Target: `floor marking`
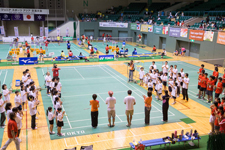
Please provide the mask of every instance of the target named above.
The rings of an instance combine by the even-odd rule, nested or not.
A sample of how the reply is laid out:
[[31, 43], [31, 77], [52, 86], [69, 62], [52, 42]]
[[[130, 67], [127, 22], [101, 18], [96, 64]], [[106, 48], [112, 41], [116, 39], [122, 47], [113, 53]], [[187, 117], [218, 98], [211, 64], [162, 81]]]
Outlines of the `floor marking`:
[[[97, 93], [97, 96], [98, 94], [100, 98], [105, 104], [105, 100], [100, 96], [101, 95]], [[116, 117], [122, 122], [123, 122], [119, 116], [117, 114]]]
[[[69, 120], [67, 115], [66, 115], [66, 111], [65, 114], [66, 116], [65, 116], [70, 127], [71, 130], [72, 128], [72, 127]], [[63, 106], [62, 104], [62, 108], [65, 112], [65, 110]]]
[[76, 142], [77, 142], [77, 145], [79, 145], [78, 141], [76, 137], [74, 137]]
[[177, 124], [181, 127], [182, 127], [183, 130], [185, 128], [177, 122]]
[[129, 131], [131, 132], [134, 137], [136, 135], [132, 132], [131, 128]]
[[[71, 129], [84, 128], [89, 127], [90, 129], [91, 125], [87, 125], [89, 126], [82, 126], [71, 128], [64, 128], [61, 130], [67, 130]], [[151, 117], [150, 119], [162, 118], [164, 116], [158, 116], [156, 117]], [[144, 122], [144, 118], [140, 118], [142, 119], [133, 119], [132, 122], [134, 121], [138, 121], [143, 120]], [[104, 123], [102, 124], [98, 124], [98, 126], [108, 125], [108, 123]], [[115, 124], [118, 123], [123, 123], [128, 121], [123, 121], [121, 122], [115, 122]], [[171, 117], [175, 115], [167, 115]], [[144, 124], [144, 123], [143, 122], [143, 124]]]
[[[146, 135], [154, 134], [159, 133], [169, 132], [173, 131], [174, 132], [176, 130], [176, 131], [180, 130], [189, 129], [193, 127], [187, 127], [189, 128], [177, 129], [163, 131], [157, 132], [153, 132], [142, 134], [132, 136], [128, 136], [116, 138], [104, 140], [90, 142], [86, 143], [81, 143], [77, 145], [87, 145], [91, 143], [95, 143], [107, 141], [115, 140], [122, 139], [126, 139], [127, 138], [139, 136]], [[68, 147], [74, 146], [76, 145], [68, 145]]]
[[5, 84], [5, 82], [7, 75], [8, 71], [7, 69], [4, 79], [3, 84]]
[[78, 70], [74, 67], [74, 69], [85, 81], [85, 79]]
[[[97, 80], [100, 79], [98, 80], [105, 79], [110, 79], [111, 78], [112, 79], [114, 77], [100, 77], [98, 78], [86, 78], [83, 80]], [[71, 81], [82, 80], [80, 79], [75, 79], [71, 78], [73, 79], [62, 79], [59, 81]]]
[[65, 137], [64, 140], [66, 147], [68, 147]]

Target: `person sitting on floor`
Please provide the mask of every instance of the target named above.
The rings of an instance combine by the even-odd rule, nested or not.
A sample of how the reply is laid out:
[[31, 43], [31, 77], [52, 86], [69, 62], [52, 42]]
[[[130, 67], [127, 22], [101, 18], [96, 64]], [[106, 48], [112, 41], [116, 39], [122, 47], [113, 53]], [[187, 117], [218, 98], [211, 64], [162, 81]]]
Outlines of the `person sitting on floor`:
[[135, 47], [134, 50], [132, 53], [132, 55], [136, 55], [137, 53], [137, 51]]
[[74, 56], [73, 55], [72, 51], [70, 49], [69, 56], [70, 57]]
[[175, 50], [174, 54], [173, 52], [173, 57], [175, 55], [176, 56], [180, 55], [179, 54], [178, 50]]
[[163, 51], [161, 55], [161, 58], [163, 58], [163, 56], [166, 56], [166, 50], [164, 48]]
[[156, 52], [156, 46], [154, 44], [152, 51], [152, 52]]
[[65, 54], [63, 50], [61, 52], [61, 57], [64, 58], [65, 58]]

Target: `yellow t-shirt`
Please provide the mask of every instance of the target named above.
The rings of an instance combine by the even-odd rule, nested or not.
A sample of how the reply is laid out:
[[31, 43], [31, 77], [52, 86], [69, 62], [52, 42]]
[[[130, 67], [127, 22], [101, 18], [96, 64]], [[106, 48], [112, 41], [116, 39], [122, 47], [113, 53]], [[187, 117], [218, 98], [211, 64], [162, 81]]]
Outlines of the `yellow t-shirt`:
[[91, 107], [91, 112], [99, 111], [98, 110], [99, 101], [97, 100], [92, 100], [90, 101]]
[[61, 52], [61, 56], [64, 57], [65, 57], [65, 53], [63, 52]]
[[57, 38], [58, 42], [60, 39], [60, 37], [58, 35]]

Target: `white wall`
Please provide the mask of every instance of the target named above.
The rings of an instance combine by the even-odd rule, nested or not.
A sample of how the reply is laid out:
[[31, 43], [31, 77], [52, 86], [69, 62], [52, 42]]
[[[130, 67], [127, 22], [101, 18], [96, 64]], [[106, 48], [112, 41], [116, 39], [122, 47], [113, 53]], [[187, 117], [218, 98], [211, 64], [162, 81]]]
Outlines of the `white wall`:
[[[74, 27], [73, 23], [75, 22], [71, 21], [68, 21], [70, 22], [67, 22], [64, 24], [58, 27], [59, 29], [60, 27], [60, 36], [66, 36], [66, 30], [68, 26], [69, 29], [69, 36], [72, 36], [73, 38], [74, 32]], [[57, 36], [57, 32], [55, 28], [54, 30], [49, 33], [49, 36]]]

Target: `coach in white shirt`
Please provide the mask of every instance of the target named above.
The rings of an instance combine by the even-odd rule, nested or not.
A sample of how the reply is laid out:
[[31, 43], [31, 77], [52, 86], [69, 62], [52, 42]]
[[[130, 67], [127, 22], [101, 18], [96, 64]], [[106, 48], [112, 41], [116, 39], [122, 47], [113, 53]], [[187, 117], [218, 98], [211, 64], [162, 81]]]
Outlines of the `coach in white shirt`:
[[153, 65], [154, 70], [158, 69], [157, 68], [156, 64], [155, 66], [155, 60], [154, 62], [153, 60], [152, 65], [150, 65], [149, 70]]
[[168, 62], [166, 60], [165, 63], [162, 67], [163, 71], [163, 75], [165, 73], [168, 73], [168, 67], [169, 69]]
[[50, 85], [50, 84], [52, 80], [52, 79], [49, 72], [47, 72], [45, 78], [47, 90], [47, 94], [49, 95], [50, 93], [50, 88], [51, 90]]
[[[105, 102], [108, 106], [107, 110], [108, 112], [108, 119], [109, 123], [108, 126], [110, 127], [114, 127], [115, 126], [114, 121], [115, 123], [115, 115], [116, 117], [115, 113], [115, 109], [116, 99], [117, 98], [113, 97], [113, 92], [111, 91], [108, 92], [109, 96], [108, 99], [107, 97]], [[113, 124], [111, 124], [111, 116], [113, 119]]]
[[183, 100], [185, 100], [185, 97], [188, 102], [188, 88], [189, 82], [188, 73], [185, 73], [185, 76], [183, 80], [183, 88], [182, 89], [183, 93], [182, 91], [183, 96]]
[[133, 105], [137, 104], [136, 103], [136, 101], [134, 97], [132, 95], [131, 97], [132, 91], [130, 90], [128, 90], [128, 97], [127, 95], [124, 99], [124, 104], [126, 104], [126, 110], [127, 120], [128, 124], [125, 126], [130, 127], [133, 113], [134, 111]]

